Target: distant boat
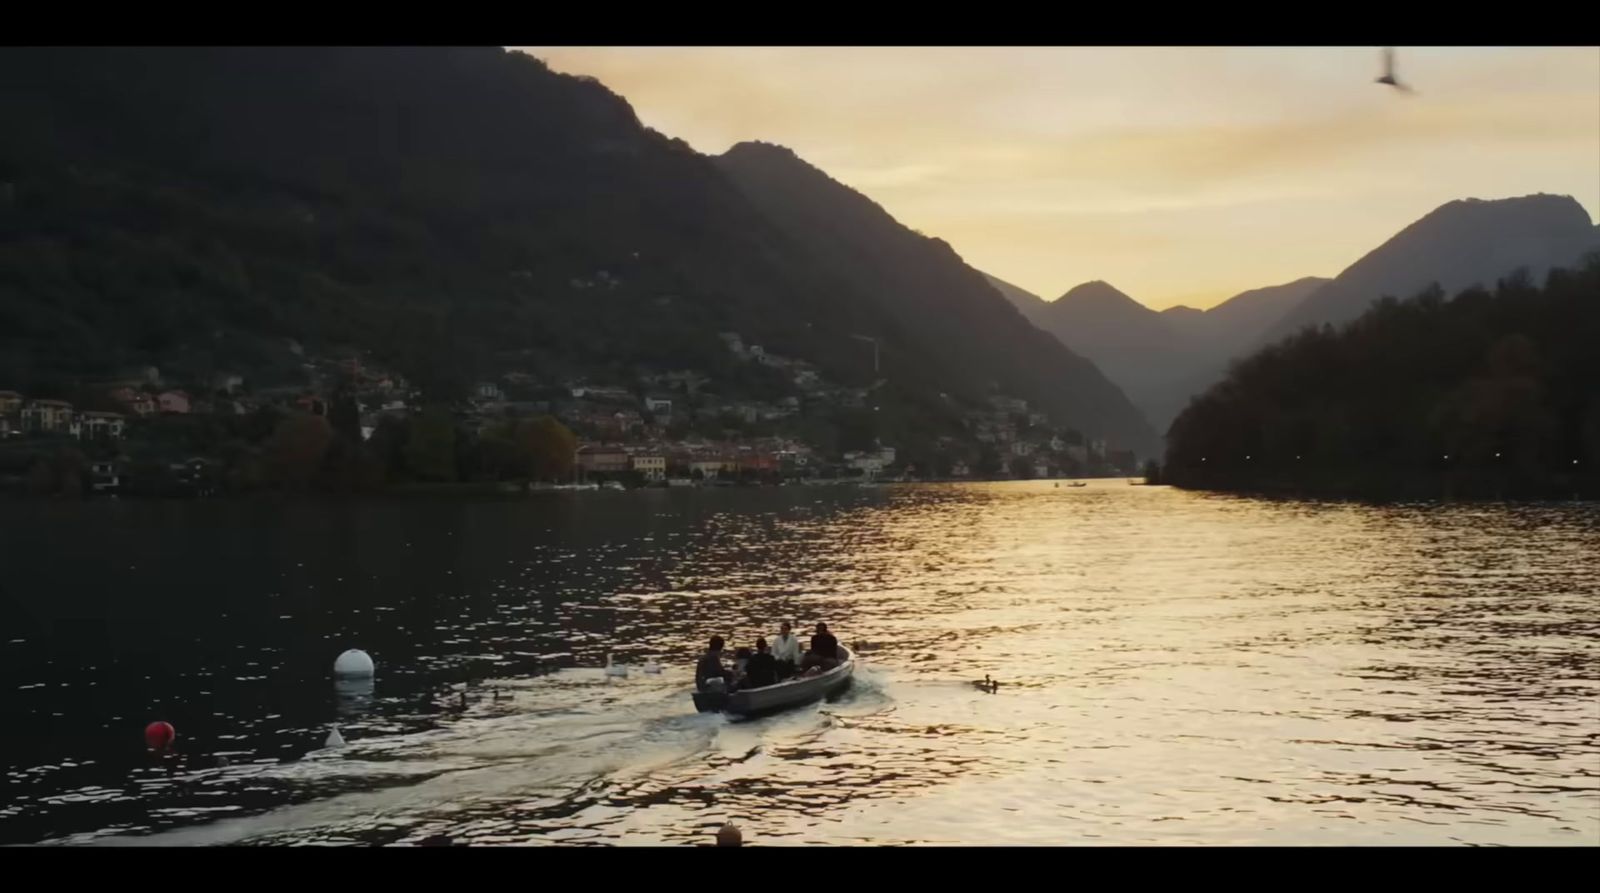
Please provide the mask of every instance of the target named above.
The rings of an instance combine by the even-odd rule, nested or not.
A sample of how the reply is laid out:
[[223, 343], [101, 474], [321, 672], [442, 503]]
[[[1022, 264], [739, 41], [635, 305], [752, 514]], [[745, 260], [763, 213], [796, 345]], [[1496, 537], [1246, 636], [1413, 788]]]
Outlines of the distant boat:
[[692, 479], [684, 478], [672, 478], [667, 481], [668, 487], [691, 487], [696, 484]]
[[610, 490], [626, 490], [625, 486], [620, 481], [611, 480], [604, 482], [603, 489]]
[[1076, 488], [1081, 488], [1087, 486], [1086, 482], [1079, 481], [1075, 481], [1068, 484], [1069, 487]]

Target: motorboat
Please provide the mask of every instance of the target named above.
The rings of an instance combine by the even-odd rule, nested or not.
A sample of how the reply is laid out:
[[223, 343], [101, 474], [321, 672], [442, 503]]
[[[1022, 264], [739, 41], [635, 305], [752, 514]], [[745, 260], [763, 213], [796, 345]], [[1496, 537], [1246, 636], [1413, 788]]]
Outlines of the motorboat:
[[796, 676], [775, 684], [758, 688], [739, 689], [730, 693], [722, 691], [696, 691], [692, 696], [698, 712], [723, 712], [737, 716], [755, 716], [799, 706], [817, 701], [846, 687], [852, 680], [856, 654], [841, 644], [838, 651], [843, 657], [836, 667], [812, 676]]

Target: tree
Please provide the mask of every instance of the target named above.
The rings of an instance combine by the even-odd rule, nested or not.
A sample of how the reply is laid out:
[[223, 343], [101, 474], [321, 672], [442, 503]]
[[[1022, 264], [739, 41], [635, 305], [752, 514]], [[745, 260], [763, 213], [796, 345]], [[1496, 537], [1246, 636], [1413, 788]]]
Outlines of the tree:
[[369, 450], [384, 471], [386, 479], [392, 481], [401, 480], [407, 476], [405, 449], [409, 434], [409, 426], [404, 420], [391, 416], [384, 416], [379, 421], [367, 445]]
[[571, 431], [551, 416], [545, 415], [518, 425], [519, 441], [525, 443], [530, 455], [532, 476], [541, 480], [564, 480], [572, 475], [576, 456], [577, 439]]
[[448, 409], [436, 406], [426, 409], [412, 418], [404, 451], [405, 463], [412, 475], [421, 480], [434, 481], [455, 481], [457, 476], [455, 448], [456, 436], [454, 421]]
[[357, 402], [353, 395], [346, 392], [342, 392], [333, 398], [329, 411], [329, 422], [334, 432], [351, 443], [357, 444], [362, 443], [360, 413]]
[[984, 444], [980, 447], [978, 457], [972, 469], [975, 473], [981, 476], [993, 476], [999, 474], [1002, 466], [1000, 455], [992, 445]]
[[57, 475], [50, 461], [43, 457], [39, 457], [29, 469], [26, 481], [26, 491], [33, 495], [46, 495], [55, 491], [57, 486]]
[[299, 413], [281, 420], [265, 450], [265, 458], [269, 479], [280, 486], [292, 489], [303, 489], [309, 486], [321, 471], [325, 455], [335, 438], [326, 418], [308, 413]]
[[1234, 364], [1224, 380], [1191, 402], [1170, 428], [1163, 479], [1179, 486], [1334, 491], [1359, 495], [1568, 495], [1600, 485], [1582, 458], [1600, 364], [1592, 345], [1600, 338], [1600, 260], [1578, 269], [1551, 271], [1543, 288], [1534, 288], [1525, 277], [1508, 277], [1492, 292], [1474, 287], [1447, 301], [1435, 288], [1410, 301], [1383, 300], [1345, 327], [1307, 329]]

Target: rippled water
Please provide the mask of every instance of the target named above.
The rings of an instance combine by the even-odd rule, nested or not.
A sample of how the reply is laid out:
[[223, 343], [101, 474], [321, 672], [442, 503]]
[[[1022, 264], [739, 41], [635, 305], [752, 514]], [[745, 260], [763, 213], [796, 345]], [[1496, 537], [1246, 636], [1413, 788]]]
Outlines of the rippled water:
[[[725, 819], [738, 823], [751, 843], [1164, 844], [1600, 844], [1600, 507], [1593, 504], [1371, 506], [1222, 497], [1105, 481], [1077, 490], [1036, 483], [952, 486], [596, 493], [502, 502], [12, 504], [0, 507], [5, 553], [2, 708], [31, 733], [4, 739], [0, 842], [141, 843], [704, 843]], [[747, 723], [694, 713], [687, 694], [693, 657], [712, 632], [744, 644], [785, 618], [829, 621], [844, 642], [866, 644], [855, 685], [833, 701]], [[333, 656], [352, 644], [371, 650], [380, 666], [372, 691], [336, 691], [328, 674]], [[162, 766], [142, 756], [141, 727], [156, 717], [176, 724], [182, 756]], [[599, 669], [608, 651], [627, 664], [658, 658], [666, 672], [609, 680]], [[320, 747], [336, 719], [350, 746]], [[971, 686], [987, 674], [1003, 683], [993, 696]]]

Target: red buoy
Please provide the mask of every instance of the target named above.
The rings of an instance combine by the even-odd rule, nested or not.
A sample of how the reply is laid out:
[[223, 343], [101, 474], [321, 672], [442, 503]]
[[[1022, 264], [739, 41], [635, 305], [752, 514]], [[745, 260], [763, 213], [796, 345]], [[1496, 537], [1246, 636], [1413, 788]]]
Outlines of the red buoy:
[[150, 749], [159, 752], [167, 750], [175, 738], [175, 729], [170, 723], [163, 721], [157, 721], [149, 724], [144, 731], [145, 740]]

